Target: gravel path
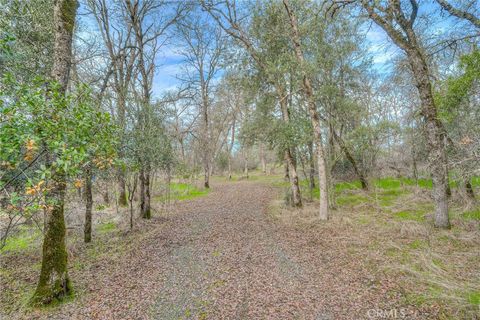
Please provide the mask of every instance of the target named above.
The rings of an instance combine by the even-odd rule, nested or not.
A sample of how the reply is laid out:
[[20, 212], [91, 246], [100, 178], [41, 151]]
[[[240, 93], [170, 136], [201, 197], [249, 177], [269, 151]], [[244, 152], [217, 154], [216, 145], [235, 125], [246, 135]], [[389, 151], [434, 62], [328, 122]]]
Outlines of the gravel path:
[[412, 307], [401, 305], [399, 297], [390, 293], [395, 284], [356, 256], [351, 256], [348, 247], [336, 245], [336, 240], [349, 235], [321, 233], [316, 228], [304, 229], [285, 225], [277, 222], [266, 213], [266, 207], [275, 196], [275, 190], [263, 185], [250, 182], [213, 185], [213, 190], [208, 196], [178, 204], [178, 212], [167, 217], [153, 219], [139, 241], [135, 242], [126, 253], [95, 265], [85, 274], [86, 292], [74, 302], [62, 306], [51, 314], [39, 313], [38, 318], [61, 319], [320, 319], [380, 319], [385, 315], [396, 313], [397, 317], [427, 319], [432, 317]]

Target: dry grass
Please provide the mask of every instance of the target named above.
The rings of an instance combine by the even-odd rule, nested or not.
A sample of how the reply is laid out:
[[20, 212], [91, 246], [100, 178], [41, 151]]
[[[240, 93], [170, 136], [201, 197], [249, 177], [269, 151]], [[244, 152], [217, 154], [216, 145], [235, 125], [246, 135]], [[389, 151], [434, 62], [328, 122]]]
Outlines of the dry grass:
[[[431, 218], [431, 210], [433, 206], [427, 192], [411, 188], [381, 203], [378, 191], [367, 194], [357, 190], [346, 193], [346, 199], [352, 198], [351, 205], [345, 203], [334, 210], [328, 223], [318, 220], [316, 203], [308, 203], [302, 210], [288, 208], [279, 199], [270, 204], [270, 214], [281, 223], [297, 228], [313, 229], [321, 234], [335, 234], [335, 245], [341, 248], [347, 248], [358, 257], [362, 257], [364, 263], [372, 263], [398, 282], [402, 296], [407, 304], [437, 309], [439, 318], [448, 319], [480, 319], [480, 242], [479, 221], [463, 219], [461, 215], [462, 203], [452, 203], [452, 230], [439, 230], [432, 227]], [[359, 202], [355, 199], [368, 199]]]

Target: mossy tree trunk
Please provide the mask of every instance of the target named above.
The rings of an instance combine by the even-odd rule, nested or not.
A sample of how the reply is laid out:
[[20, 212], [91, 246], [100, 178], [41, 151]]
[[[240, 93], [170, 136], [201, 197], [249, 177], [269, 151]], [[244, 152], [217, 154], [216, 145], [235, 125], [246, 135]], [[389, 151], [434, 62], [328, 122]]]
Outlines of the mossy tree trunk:
[[[51, 189], [46, 196], [46, 201], [49, 206], [46, 217], [48, 221], [43, 243], [43, 250], [41, 271], [39, 281], [32, 302], [35, 304], [47, 304], [68, 295], [72, 292], [70, 282], [67, 271], [67, 254], [65, 241], [66, 229], [64, 215], [64, 203], [66, 188], [66, 178], [64, 174], [57, 172], [53, 178]], [[60, 84], [61, 93], [65, 93], [67, 87], [71, 67], [72, 45], [72, 40], [76, 14], [78, 4], [76, 0], [56, 0], [54, 7], [54, 30], [55, 34], [54, 51], [54, 58], [52, 72], [52, 79]], [[54, 160], [54, 154], [48, 154], [47, 157], [49, 159], [47, 165], [51, 166], [51, 161]]]

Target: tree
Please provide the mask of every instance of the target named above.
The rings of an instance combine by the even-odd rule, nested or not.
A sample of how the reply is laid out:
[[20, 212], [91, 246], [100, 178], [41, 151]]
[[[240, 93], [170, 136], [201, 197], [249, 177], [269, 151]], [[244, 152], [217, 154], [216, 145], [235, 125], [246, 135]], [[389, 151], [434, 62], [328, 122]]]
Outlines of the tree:
[[[88, 0], [88, 5], [96, 21], [109, 57], [109, 70], [107, 74], [107, 78], [111, 77], [113, 81], [113, 87], [115, 94], [117, 120], [118, 124], [121, 129], [121, 135], [125, 135], [126, 117], [126, 107], [129, 89], [134, 79], [134, 72], [135, 60], [137, 56], [137, 49], [133, 44], [133, 29], [122, 16], [126, 14], [124, 5], [116, 5], [106, 2], [106, 0]], [[127, 199], [125, 181], [125, 173], [121, 165], [118, 171], [119, 203], [122, 207], [127, 205]], [[123, 148], [119, 148], [119, 155], [121, 159]]]
[[212, 148], [213, 136], [211, 125], [210, 113], [212, 108], [212, 95], [215, 90], [214, 85], [214, 81], [219, 72], [221, 55], [224, 49], [225, 44], [223, 32], [219, 26], [211, 24], [208, 20], [204, 19], [198, 13], [195, 7], [192, 12], [183, 19], [177, 24], [177, 29], [185, 48], [180, 53], [185, 57], [185, 61], [188, 66], [187, 73], [187, 78], [182, 80], [192, 93], [193, 103], [199, 106], [199, 114], [201, 114], [200, 136], [200, 143], [202, 151], [202, 155], [204, 175], [204, 187], [209, 189], [210, 185], [209, 179], [211, 171], [212, 161], [215, 155], [215, 150]]
[[[48, 303], [55, 299], [68, 295], [71, 291], [71, 286], [67, 270], [67, 255], [65, 241], [64, 200], [66, 187], [65, 174], [60, 172], [52, 177], [52, 189], [47, 194], [48, 198], [46, 203], [51, 203], [50, 216], [48, 220], [43, 246], [42, 264], [39, 282], [34, 295], [34, 300], [43, 303]], [[54, 57], [51, 78], [59, 84], [58, 94], [62, 96], [65, 95], [66, 90], [69, 79], [72, 51], [72, 40], [78, 3], [76, 0], [59, 0], [55, 2], [54, 13], [54, 28], [55, 32], [54, 51]], [[47, 154], [47, 166], [51, 166], [54, 159], [52, 154]]]
[[[288, 127], [290, 120], [290, 112], [288, 104], [289, 93], [285, 75], [284, 64], [279, 64], [281, 57], [288, 60], [284, 53], [282, 45], [285, 40], [284, 35], [277, 31], [271, 32], [270, 28], [283, 27], [278, 25], [273, 24], [266, 20], [262, 21], [262, 13], [260, 7], [252, 8], [257, 18], [253, 17], [251, 27], [251, 32], [247, 32], [241, 22], [241, 16], [237, 9], [236, 3], [228, 0], [220, 4], [214, 3], [211, 1], [202, 1], [202, 6], [228, 35], [240, 44], [247, 52], [260, 72], [259, 76], [263, 77], [262, 81], [268, 84], [274, 92], [281, 113], [282, 119]], [[296, 207], [302, 207], [302, 202], [296, 165], [293, 148], [289, 145], [284, 144], [283, 155], [288, 171], [292, 194], [292, 205]], [[267, 14], [271, 13], [271, 22], [275, 22], [275, 16], [279, 11], [268, 12], [268, 9], [276, 10], [273, 6], [267, 9]], [[276, 68], [278, 64], [282, 68]]]
[[321, 220], [328, 220], [328, 192], [327, 171], [324, 147], [323, 146], [320, 118], [318, 113], [314, 95], [313, 88], [309, 75], [307, 74], [304, 55], [302, 50], [300, 36], [296, 17], [288, 1], [289, 0], [283, 0], [284, 6], [289, 18], [292, 31], [291, 34], [291, 38], [294, 45], [295, 54], [298, 61], [302, 76], [302, 81], [305, 94], [307, 98], [308, 109], [312, 124], [317, 155], [319, 180], [320, 198], [320, 205], [319, 216]]
[[448, 215], [447, 176], [447, 156], [445, 150], [445, 132], [439, 117], [433, 94], [430, 69], [425, 51], [414, 27], [419, 8], [416, 0], [410, 1], [409, 6], [397, 0], [386, 3], [362, 0], [361, 5], [367, 12], [370, 18], [385, 31], [395, 44], [401, 48], [406, 54], [421, 101], [420, 111], [425, 123], [425, 133], [429, 148], [429, 160], [433, 183], [433, 196], [435, 204], [434, 226], [441, 228], [449, 228], [450, 224]]

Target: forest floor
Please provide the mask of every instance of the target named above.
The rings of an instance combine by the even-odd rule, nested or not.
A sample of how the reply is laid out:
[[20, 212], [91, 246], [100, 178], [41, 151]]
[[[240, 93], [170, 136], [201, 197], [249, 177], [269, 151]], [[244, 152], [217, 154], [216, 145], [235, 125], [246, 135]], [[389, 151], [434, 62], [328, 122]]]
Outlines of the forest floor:
[[[33, 291], [38, 274], [40, 258], [39, 249], [5, 256], [2, 260], [1, 279], [2, 295], [0, 308], [6, 312], [1, 319], [319, 319], [379, 319], [391, 317], [410, 319], [437, 319], [443, 317], [443, 307], [434, 302], [417, 303], [411, 299], [411, 291], [399, 275], [399, 270], [389, 270], [389, 259], [405, 259], [401, 243], [407, 241], [423, 233], [424, 229], [393, 226], [380, 232], [372, 232], [363, 214], [344, 216], [335, 214], [329, 222], [316, 221], [314, 205], [309, 203], [303, 211], [290, 210], [288, 215], [279, 203], [280, 193], [269, 181], [214, 182], [212, 191], [201, 197], [180, 202], [168, 213], [157, 215], [150, 221], [140, 221], [131, 233], [113, 227], [98, 229], [93, 243], [86, 245], [79, 241], [69, 244], [70, 275], [73, 280], [76, 294], [71, 301], [45, 309], [25, 308], [25, 300]], [[475, 236], [473, 245], [478, 245], [478, 230], [474, 232]], [[414, 249], [422, 247], [425, 243], [417, 242]], [[383, 244], [392, 244], [392, 238], [396, 244], [387, 248]]]

